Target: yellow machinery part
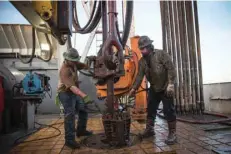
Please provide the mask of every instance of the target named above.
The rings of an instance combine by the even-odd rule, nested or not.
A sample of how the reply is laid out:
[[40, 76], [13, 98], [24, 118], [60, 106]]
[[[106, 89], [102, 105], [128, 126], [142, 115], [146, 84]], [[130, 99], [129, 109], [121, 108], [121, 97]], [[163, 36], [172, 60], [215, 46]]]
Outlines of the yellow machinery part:
[[46, 21], [50, 19], [51, 19], [51, 18], [53, 15], [53, 10], [52, 3], [53, 3], [55, 2], [47, 1], [32, 1], [32, 5], [36, 12], [40, 15], [42, 19]]

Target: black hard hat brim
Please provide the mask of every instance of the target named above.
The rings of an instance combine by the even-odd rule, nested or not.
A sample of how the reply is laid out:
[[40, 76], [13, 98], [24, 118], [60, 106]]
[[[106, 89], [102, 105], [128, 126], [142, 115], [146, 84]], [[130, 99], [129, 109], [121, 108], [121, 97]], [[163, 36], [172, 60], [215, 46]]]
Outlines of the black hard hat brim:
[[140, 49], [143, 48], [147, 47], [148, 45], [152, 44], [153, 40], [150, 40], [150, 41], [141, 46], [139, 46]]

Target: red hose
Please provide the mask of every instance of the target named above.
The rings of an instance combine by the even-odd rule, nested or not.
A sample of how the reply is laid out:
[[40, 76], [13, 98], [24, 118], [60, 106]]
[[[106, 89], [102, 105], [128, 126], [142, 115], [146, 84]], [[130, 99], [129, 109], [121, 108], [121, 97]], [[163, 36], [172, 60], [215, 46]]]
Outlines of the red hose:
[[0, 76], [0, 132], [1, 132], [3, 124], [2, 121], [3, 121], [2, 116], [4, 108], [4, 96], [3, 81], [3, 77]]
[[192, 120], [188, 120], [180, 118], [177, 118], [177, 121], [186, 122], [186, 123], [199, 124], [207, 124], [216, 123], [231, 122], [231, 118], [217, 120], [203, 121]]
[[217, 116], [225, 118], [230, 118], [228, 116], [218, 113], [208, 112], [204, 112], [204, 114], [210, 115]]
[[[4, 108], [4, 95], [3, 82], [3, 77], [0, 76], [0, 113], [3, 112]], [[1, 118], [1, 117], [0, 116], [0, 118]]]
[[[177, 118], [176, 117], [177, 121], [188, 123], [195, 124], [205, 124], [218, 123], [231, 122], [231, 117], [226, 116], [222, 114], [208, 112], [204, 112], [203, 114], [216, 116], [225, 118], [226, 119], [212, 120], [207, 121], [195, 120], [190, 120], [181, 118]], [[162, 118], [164, 118], [164, 116], [159, 114], [159, 113], [156, 114]]]

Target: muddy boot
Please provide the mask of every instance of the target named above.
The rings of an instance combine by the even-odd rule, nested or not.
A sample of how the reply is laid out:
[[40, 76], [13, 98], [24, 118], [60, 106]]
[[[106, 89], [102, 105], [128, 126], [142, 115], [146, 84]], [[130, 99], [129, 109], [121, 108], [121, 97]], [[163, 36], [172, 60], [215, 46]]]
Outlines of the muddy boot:
[[91, 131], [89, 131], [85, 128], [87, 128], [87, 116], [88, 118], [87, 112], [83, 111], [79, 112], [79, 118], [76, 131], [76, 136], [78, 137], [85, 136], [89, 136], [93, 135], [93, 132]]
[[171, 145], [176, 143], [177, 142], [176, 131], [176, 121], [171, 121], [173, 122], [168, 122], [168, 127], [169, 133], [168, 137], [165, 141], [166, 144]]
[[65, 145], [73, 149], [79, 149], [80, 148], [80, 144], [73, 140], [68, 141], [70, 140], [66, 141], [65, 140]]
[[76, 131], [76, 136], [78, 137], [85, 136], [89, 136], [93, 135], [93, 132], [91, 131], [86, 130], [86, 125], [84, 126], [79, 126], [78, 124]]
[[76, 134], [77, 137], [85, 136], [89, 136], [93, 135], [93, 132], [91, 131], [83, 130], [79, 131], [79, 129]]
[[155, 135], [154, 126], [154, 120], [150, 119], [147, 119], [146, 125], [146, 129], [144, 131], [141, 135], [142, 138], [147, 138]]

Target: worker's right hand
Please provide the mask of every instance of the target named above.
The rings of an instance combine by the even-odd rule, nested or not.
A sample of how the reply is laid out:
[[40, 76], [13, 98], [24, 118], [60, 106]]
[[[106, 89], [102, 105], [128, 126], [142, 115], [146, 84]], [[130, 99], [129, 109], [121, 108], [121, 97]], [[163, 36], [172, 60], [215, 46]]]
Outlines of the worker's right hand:
[[174, 84], [168, 84], [166, 91], [167, 96], [169, 97], [173, 97], [174, 93]]
[[131, 89], [129, 92], [128, 96], [130, 97], [134, 95], [135, 93], [135, 89]]
[[83, 100], [85, 104], [89, 104], [93, 103], [93, 101], [87, 94], [84, 98], [83, 96]]

